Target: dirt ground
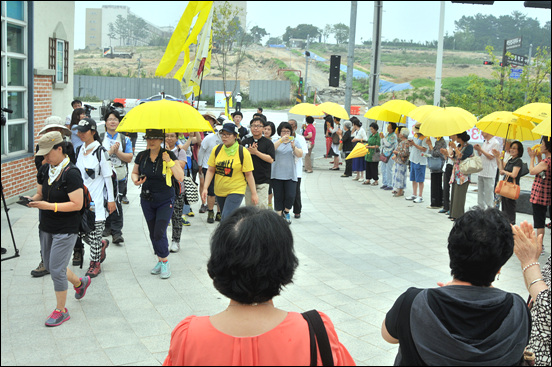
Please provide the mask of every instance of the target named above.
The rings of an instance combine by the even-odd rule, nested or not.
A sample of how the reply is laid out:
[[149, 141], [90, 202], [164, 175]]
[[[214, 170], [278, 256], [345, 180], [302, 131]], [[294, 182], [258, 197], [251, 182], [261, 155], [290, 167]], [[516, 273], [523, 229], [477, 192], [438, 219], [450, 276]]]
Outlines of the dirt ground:
[[[270, 59], [275, 58], [280, 59], [291, 69], [301, 70], [301, 76], [305, 77], [305, 58], [285, 49], [270, 48], [253, 45], [246, 52], [252, 57], [246, 57], [239, 69], [238, 77], [244, 91], [248, 90], [249, 80], [284, 80], [283, 73], [278, 74], [278, 68]], [[110, 71], [113, 75], [119, 71], [123, 76], [137, 73], [139, 63], [147, 78], [153, 77], [158, 64], [164, 53], [163, 47], [141, 47], [134, 50], [135, 54], [133, 59], [112, 59], [102, 58], [100, 51], [91, 52], [75, 51], [74, 71], [86, 68], [101, 69], [104, 74]], [[435, 65], [429, 64], [409, 64], [405, 66], [386, 65], [382, 62], [381, 67], [382, 79], [397, 83], [409, 82], [417, 78], [435, 79]], [[482, 61], [480, 65], [444, 64], [442, 71], [442, 78], [467, 76], [473, 74], [483, 77], [490, 78], [492, 71], [490, 67], [482, 65], [485, 55], [481, 53], [455, 52], [458, 57], [469, 58]], [[321, 91], [328, 88], [329, 74], [314, 66], [314, 62], [309, 62], [308, 75], [308, 83], [311, 87]], [[214, 54], [211, 65], [211, 74], [205, 79], [222, 79], [220, 69]], [[172, 77], [173, 73], [183, 64], [183, 55], [182, 53], [174, 71], [166, 77]], [[369, 72], [369, 67], [354, 64], [355, 68]], [[347, 55], [342, 55], [342, 65], [347, 63]], [[329, 64], [330, 55], [319, 55], [327, 59], [326, 64]], [[444, 52], [444, 58], [452, 57], [450, 52]], [[422, 52], [429, 52], [423, 51], [408, 50], [409, 53]], [[403, 52], [400, 50], [386, 50], [386, 52]], [[194, 56], [194, 49], [190, 55]]]

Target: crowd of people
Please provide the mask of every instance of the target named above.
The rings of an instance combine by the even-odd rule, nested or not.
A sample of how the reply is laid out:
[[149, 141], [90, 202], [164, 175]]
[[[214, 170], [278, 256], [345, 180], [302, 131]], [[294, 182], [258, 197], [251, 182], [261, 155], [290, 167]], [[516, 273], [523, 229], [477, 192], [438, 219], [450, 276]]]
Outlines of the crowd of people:
[[[73, 112], [65, 125], [60, 117], [52, 116], [40, 132], [36, 151], [37, 191], [28, 206], [39, 209], [41, 263], [32, 276], [52, 275], [57, 304], [44, 325], [58, 326], [70, 319], [66, 304], [68, 282], [74, 286], [76, 300], [83, 298], [93, 279], [101, 273], [101, 263], [106, 259], [109, 240], [101, 238], [111, 236], [114, 244], [123, 245], [123, 212], [128, 180], [140, 188], [140, 202], [157, 262], [150, 273], [166, 280], [171, 276], [170, 253], [179, 252], [183, 226], [191, 225], [193, 195], [183, 181], [199, 182], [200, 213], [207, 213], [207, 223], [220, 222], [210, 240], [211, 250], [207, 270], [217, 291], [231, 300], [226, 310], [210, 317], [189, 316], [174, 329], [165, 365], [264, 364], [278, 365], [323, 363], [328, 350], [335, 365], [351, 365], [355, 362], [338, 337], [330, 318], [322, 312], [300, 314], [277, 309], [272, 301], [291, 280], [298, 265], [291, 229], [291, 210], [297, 220], [301, 215], [301, 175], [313, 172], [312, 152], [317, 140], [313, 117], [307, 116], [301, 128], [294, 118], [276, 125], [258, 110], [247, 128], [242, 125], [243, 114], [236, 109], [230, 119], [208, 112], [203, 115], [215, 131], [184, 134], [146, 129], [147, 148], [134, 157], [135, 141], [116, 131], [124, 113], [114, 105], [105, 113], [106, 133], [99, 135], [97, 123], [81, 111], [81, 101], [72, 102]], [[518, 141], [507, 141], [507, 154], [501, 152], [503, 141], [484, 133], [485, 143], [472, 145], [467, 132], [450, 136], [448, 146], [443, 137], [430, 139], [421, 134], [417, 123], [412, 139], [408, 129], [389, 123], [384, 134], [375, 122], [366, 131], [357, 117], [345, 122], [327, 115], [323, 124], [328, 158], [332, 158], [332, 170], [340, 170], [340, 162], [360, 143], [366, 145], [367, 155], [346, 161], [343, 177], [351, 177], [364, 185], [379, 186], [379, 172], [383, 173], [381, 189], [416, 203], [422, 203], [427, 167], [431, 172], [430, 209], [438, 209], [454, 221], [448, 243], [452, 281], [431, 289], [408, 288], [390, 309], [380, 328], [385, 341], [399, 345], [396, 365], [449, 364], [520, 364], [525, 352], [534, 352], [537, 365], [550, 365], [550, 257], [542, 269], [538, 260], [544, 250], [542, 241], [547, 211], [551, 204], [551, 141], [544, 137], [538, 150], [529, 148], [530, 163], [527, 172], [535, 177], [530, 200], [533, 206], [534, 225], [515, 222], [516, 200], [501, 197], [502, 211], [497, 210], [494, 189], [499, 175], [517, 184], [523, 173], [523, 144]], [[501, 269], [515, 252], [532, 302], [529, 309], [521, 297], [491, 286]], [[462, 173], [461, 164], [476, 154], [481, 157], [483, 169], [478, 176], [478, 206], [465, 212], [466, 191], [472, 177]], [[95, 229], [83, 235], [79, 228], [81, 213], [88, 192], [93, 202]], [[84, 263], [84, 242], [90, 246], [90, 266], [82, 278], [68, 268], [73, 252], [73, 266]], [[413, 194], [405, 197], [407, 170], [409, 168]], [[315, 321], [325, 330], [326, 338], [314, 337]]]

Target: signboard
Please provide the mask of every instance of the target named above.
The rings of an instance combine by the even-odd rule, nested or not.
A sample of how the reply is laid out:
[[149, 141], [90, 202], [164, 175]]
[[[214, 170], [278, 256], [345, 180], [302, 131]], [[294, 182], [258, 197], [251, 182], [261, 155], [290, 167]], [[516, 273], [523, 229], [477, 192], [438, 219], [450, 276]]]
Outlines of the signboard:
[[513, 54], [512, 53], [510, 57], [507, 57], [507, 60], [508, 64], [513, 65], [524, 66], [528, 65], [528, 57], [520, 55]]
[[522, 45], [522, 37], [518, 37], [516, 38], [510, 39], [505, 41], [505, 50], [508, 51], [513, 49], [520, 48]]
[[519, 79], [521, 76], [523, 69], [518, 69], [512, 68], [511, 71], [510, 78], [513, 79]]
[[[213, 107], [221, 108], [225, 108], [225, 100], [224, 91], [215, 91], [215, 106]], [[227, 96], [231, 96], [232, 94], [232, 92], [231, 91], [227, 91], [226, 94]]]

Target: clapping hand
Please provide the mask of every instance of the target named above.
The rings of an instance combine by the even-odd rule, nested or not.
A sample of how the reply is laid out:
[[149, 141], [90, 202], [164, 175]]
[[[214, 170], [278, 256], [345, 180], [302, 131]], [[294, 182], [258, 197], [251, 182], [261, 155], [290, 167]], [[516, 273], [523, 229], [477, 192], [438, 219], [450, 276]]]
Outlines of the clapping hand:
[[537, 261], [542, 250], [543, 236], [542, 234], [537, 237], [533, 229], [533, 226], [526, 221], [524, 221], [518, 226], [512, 226], [512, 230], [514, 235], [514, 252], [520, 261], [522, 267]]

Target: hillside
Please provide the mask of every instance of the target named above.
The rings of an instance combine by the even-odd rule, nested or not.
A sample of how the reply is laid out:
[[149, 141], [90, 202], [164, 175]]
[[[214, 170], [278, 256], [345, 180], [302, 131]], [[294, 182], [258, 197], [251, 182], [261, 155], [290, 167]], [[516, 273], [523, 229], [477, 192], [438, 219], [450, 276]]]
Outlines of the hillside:
[[[92, 52], [81, 50], [75, 51], [75, 60], [74, 69], [76, 73], [84, 69], [102, 75], [138, 76], [139, 58], [142, 77], [153, 77], [157, 66], [164, 53], [164, 47], [138, 47], [133, 49], [134, 59], [112, 59], [102, 58], [99, 50]], [[291, 50], [264, 47], [257, 45], [253, 45], [247, 51], [247, 56], [240, 67], [238, 78], [240, 79], [243, 91], [248, 92], [249, 80], [286, 80], [282, 73], [278, 74], [279, 67], [273, 62], [274, 58], [280, 60], [286, 64], [288, 68], [301, 70], [304, 78], [305, 64], [305, 57], [301, 55], [302, 50]], [[415, 79], [435, 79], [436, 50], [412, 50], [384, 48], [382, 51], [381, 78], [396, 83], [410, 82]], [[491, 76], [491, 68], [482, 64], [487, 57], [485, 53], [450, 51], [444, 51], [442, 78], [460, 77], [472, 74], [487, 78]], [[308, 84], [322, 95], [326, 95], [330, 91], [338, 92], [333, 88], [328, 87], [328, 77], [327, 66], [316, 66], [319, 62], [309, 61]], [[334, 45], [330, 46], [322, 45], [312, 45], [311, 50], [327, 61], [320, 63], [328, 65], [331, 54], [338, 54], [342, 56], [341, 63], [347, 65], [347, 51]], [[371, 53], [369, 49], [357, 48], [355, 52], [355, 68], [368, 72], [370, 71], [370, 59]], [[223, 79], [214, 54], [211, 73], [206, 79]], [[183, 60], [183, 53], [176, 66], [181, 67]], [[341, 82], [339, 89], [344, 89], [345, 83]], [[352, 103], [363, 104], [361, 100], [357, 100]], [[167, 77], [172, 77], [173, 72]], [[190, 54], [194, 55], [194, 49]]]

